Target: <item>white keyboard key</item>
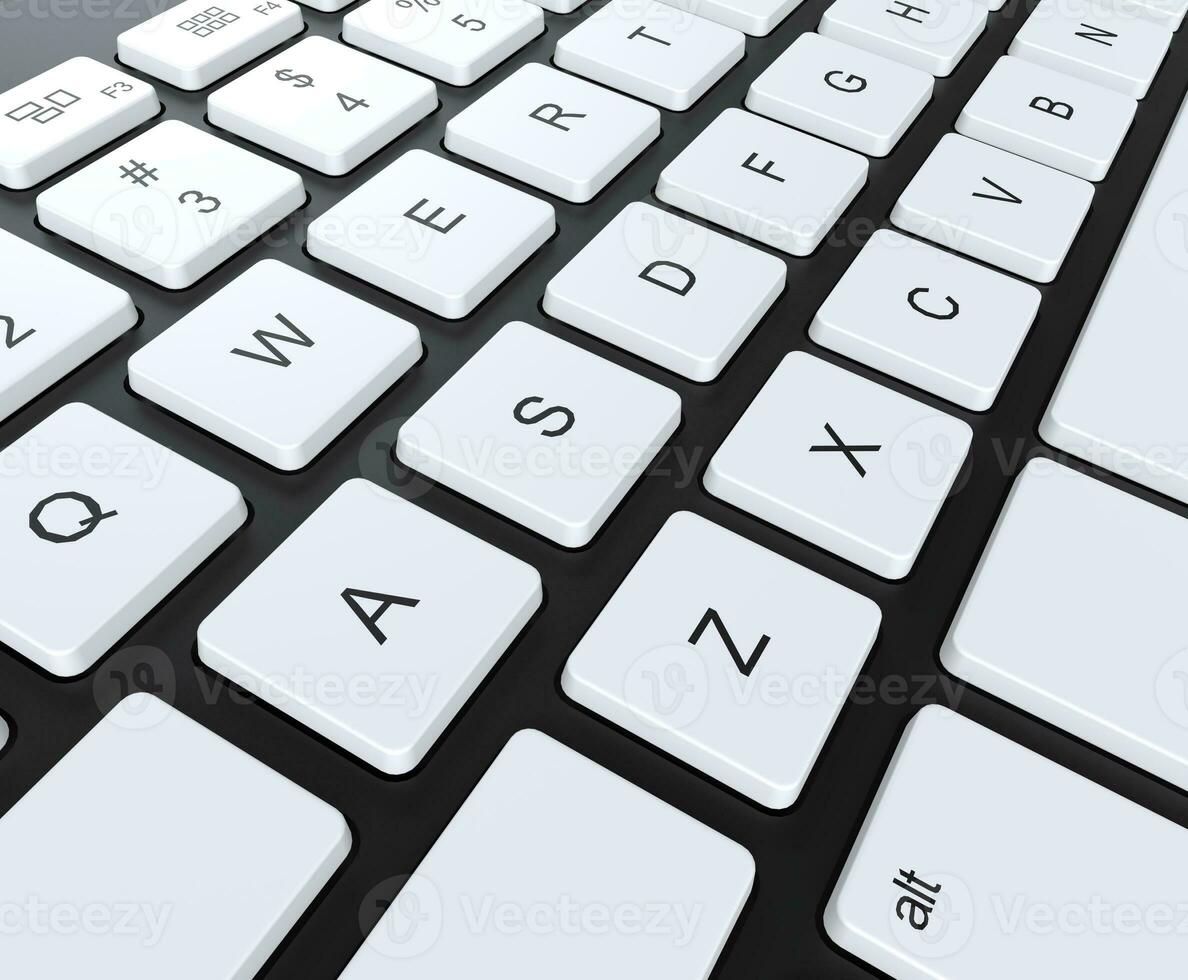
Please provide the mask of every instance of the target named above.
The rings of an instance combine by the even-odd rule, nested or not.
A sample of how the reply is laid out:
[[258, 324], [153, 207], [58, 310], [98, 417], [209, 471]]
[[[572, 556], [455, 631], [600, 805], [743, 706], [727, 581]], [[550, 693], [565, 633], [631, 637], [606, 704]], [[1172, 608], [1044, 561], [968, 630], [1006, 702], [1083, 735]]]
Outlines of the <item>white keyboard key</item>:
[[357, 1], [355, 0], [297, 0], [303, 5], [322, 12], [333, 13], [341, 10]]
[[978, 0], [835, 0], [826, 10], [819, 25], [820, 33], [835, 40], [856, 46], [941, 77], [950, 75], [985, 29], [988, 16], [988, 6]]
[[745, 38], [737, 31], [656, 0], [613, 0], [558, 40], [552, 61], [558, 66], [667, 109], [680, 111], [690, 108], [745, 55]]
[[370, 0], [344, 17], [342, 37], [346, 42], [453, 85], [469, 85], [515, 53], [544, 31], [542, 7], [520, 0]]
[[10, 734], [9, 726], [4, 717], [0, 714], [0, 753], [2, 753], [7, 746]]
[[259, 262], [131, 356], [128, 363], [128, 379], [132, 390], [273, 466], [288, 471], [304, 467], [419, 360], [423, 349], [415, 326], [276, 260]]
[[706, 489], [718, 498], [888, 579], [907, 576], [963, 463], [973, 435], [968, 424], [803, 352], [793, 352], [785, 357], [711, 460], [705, 478]]
[[896, 226], [947, 247], [1038, 282], [1051, 282], [1056, 276], [1088, 212], [1094, 192], [1093, 184], [958, 134], [945, 134], [893, 207], [891, 219]]
[[208, 100], [209, 122], [314, 169], [334, 176], [345, 175], [436, 109], [438, 102], [435, 84], [426, 79], [323, 37], [309, 37], [213, 93]]
[[816, 343], [964, 407], [983, 412], [991, 407], [1035, 318], [1041, 298], [1036, 287], [890, 230], [879, 230], [870, 239], [815, 316], [809, 334]]
[[941, 660], [952, 673], [1004, 700], [1183, 788], [1188, 789], [1188, 645], [1180, 585], [1188, 576], [1188, 520], [1050, 460], [1033, 459], [1017, 479], [943, 647]]
[[414, 769], [539, 607], [542, 599], [541, 579], [535, 569], [374, 484], [356, 478], [341, 486], [201, 624], [198, 633], [198, 655], [205, 664], [386, 774], [404, 774]]
[[737, 108], [725, 109], [660, 175], [655, 194], [664, 202], [781, 251], [800, 257], [813, 253], [867, 181], [868, 161], [861, 156]]
[[785, 287], [786, 269], [784, 261], [646, 203], [631, 203], [549, 282], [542, 306], [546, 313], [697, 382], [708, 382], [717, 377]]
[[444, 144], [449, 150], [567, 200], [583, 204], [590, 200], [660, 135], [660, 114], [656, 109], [559, 70], [537, 63], [528, 63], [464, 109], [447, 123]]
[[578, 9], [587, 0], [531, 0], [529, 1], [553, 13], [565, 14], [570, 13]]
[[552, 236], [556, 227], [553, 206], [424, 150], [410, 150], [311, 224], [306, 241], [310, 254], [376, 286], [445, 318], [456, 319], [468, 314]]
[[0, 453], [6, 479], [0, 482], [0, 511], [10, 516], [0, 528], [0, 550], [21, 574], [10, 578], [0, 599], [0, 640], [53, 675], [67, 678], [83, 673], [227, 539], [246, 519], [247, 509], [237, 487], [85, 404], [75, 403], [63, 407]]
[[185, 90], [202, 89], [303, 31], [304, 23], [300, 8], [288, 0], [184, 0], [178, 4], [120, 34], [118, 38], [118, 55], [121, 62]]
[[399, 429], [396, 450], [400, 462], [565, 547], [576, 548], [588, 544], [680, 423], [680, 398], [673, 392], [525, 323], [513, 322], [502, 328]]
[[17, 190], [30, 188], [153, 117], [161, 107], [152, 85], [89, 58], [76, 57], [0, 94], [0, 184]]
[[1188, 391], [1183, 383], [1182, 366], [1188, 359], [1188, 334], [1181, 327], [1188, 298], [1188, 112], [1182, 107], [1160, 156], [1040, 426], [1040, 436], [1049, 444], [1188, 504]]
[[824, 915], [825, 929], [836, 944], [890, 977], [947, 980], [993, 980], [1007, 976], [1056, 977], [1103, 980], [1125, 976], [1172, 980], [1182, 971], [1183, 882], [1188, 872], [1188, 835], [1183, 828], [949, 710], [935, 705], [923, 708], [908, 725]]
[[43, 227], [167, 289], [188, 288], [304, 204], [306, 196], [301, 178], [295, 173], [185, 123], [169, 119], [38, 195], [37, 214]]
[[1188, 0], [1125, 0], [1123, 6], [1126, 11], [1132, 10], [1173, 31], [1179, 30], [1188, 11]]
[[1052, 69], [1117, 91], [1139, 100], [1145, 96], [1165, 57], [1172, 38], [1172, 31], [1126, 6], [1094, 3], [1083, 0], [1041, 0], [1012, 41], [1009, 53]]
[[747, 109], [872, 156], [885, 156], [890, 152], [931, 99], [935, 80], [931, 74], [812, 32], [803, 34], [752, 83], [746, 98]]
[[666, 0], [672, 6], [752, 36], [767, 36], [797, 8], [804, 0]]
[[882, 615], [875, 603], [695, 514], [681, 512], [671, 516], [568, 659], [562, 679], [564, 692], [580, 704], [768, 808], [785, 808], [795, 802], [875, 640]]
[[519, 980], [605, 980], [609, 977], [662, 977], [666, 980], [701, 980], [709, 976], [750, 893], [754, 877], [754, 860], [741, 846], [536, 730], [523, 730], [510, 739], [343, 972], [339, 980], [441, 980], [471, 977], [512, 978]]
[[259, 971], [348, 855], [352, 835], [340, 812], [150, 694], [134, 694], [124, 699], [0, 820], [0, 859], [5, 871], [0, 893], [6, 912], [5, 941], [0, 946], [0, 973], [9, 977], [100, 977], [142, 980], [164, 977], [245, 980]]
[[1001, 57], [962, 112], [955, 126], [960, 133], [1094, 182], [1104, 178], [1132, 123], [1138, 104], [1132, 99], [1114, 91], [1016, 57]]
[[4, 291], [0, 301], [0, 421], [9, 416], [135, 325], [139, 316], [129, 294], [0, 229], [0, 269], [4, 269]]

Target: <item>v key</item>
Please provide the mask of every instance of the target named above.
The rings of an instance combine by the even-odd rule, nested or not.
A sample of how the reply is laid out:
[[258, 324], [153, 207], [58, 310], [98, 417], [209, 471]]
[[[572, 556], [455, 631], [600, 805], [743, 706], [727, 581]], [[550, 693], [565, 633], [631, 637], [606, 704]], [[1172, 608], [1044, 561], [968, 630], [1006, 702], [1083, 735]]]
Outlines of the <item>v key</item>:
[[1022, 204], [1023, 200], [994, 181], [989, 178], [982, 176], [982, 182], [992, 187], [999, 192], [998, 195], [976, 192], [971, 195], [975, 198], [978, 198], [1004, 202], [1002, 203]]

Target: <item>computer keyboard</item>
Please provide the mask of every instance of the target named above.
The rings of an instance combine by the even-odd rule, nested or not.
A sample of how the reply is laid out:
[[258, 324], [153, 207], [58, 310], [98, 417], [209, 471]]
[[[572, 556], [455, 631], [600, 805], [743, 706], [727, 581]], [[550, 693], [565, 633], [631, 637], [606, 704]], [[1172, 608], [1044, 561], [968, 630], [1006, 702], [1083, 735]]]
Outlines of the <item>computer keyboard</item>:
[[183, 0], [0, 0], [0, 583], [0, 973], [17, 977], [339, 978], [790, 978], [1177, 977], [1183, 972], [1188, 846], [1188, 620], [1182, 610], [1188, 473], [1179, 322], [1188, 285], [1185, 0], [549, 0]]

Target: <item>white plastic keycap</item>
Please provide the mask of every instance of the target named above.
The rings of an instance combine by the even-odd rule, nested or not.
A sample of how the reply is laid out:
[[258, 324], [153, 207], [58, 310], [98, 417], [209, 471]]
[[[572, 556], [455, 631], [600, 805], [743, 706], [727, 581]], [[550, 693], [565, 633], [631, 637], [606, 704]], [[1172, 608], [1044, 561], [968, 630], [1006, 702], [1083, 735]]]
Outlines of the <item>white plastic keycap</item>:
[[740, 32], [657, 0], [613, 0], [562, 37], [557, 43], [553, 58], [555, 65], [667, 109], [681, 111], [689, 108], [744, 57], [746, 40]]
[[1188, 301], [1188, 111], [1182, 108], [1136, 209], [1039, 429], [1047, 443], [1188, 504], [1188, 391], [1183, 384], [1181, 367], [1188, 359], [1188, 334], [1180, 328]]
[[160, 104], [152, 85], [89, 58], [75, 57], [0, 94], [0, 185], [17, 190], [30, 188], [155, 116]]
[[556, 226], [553, 206], [465, 167], [422, 150], [410, 150], [318, 218], [309, 227], [307, 244], [310, 254], [376, 286], [443, 317], [455, 320], [468, 314], [552, 236]]
[[1135, 11], [1157, 23], [1173, 31], [1178, 31], [1181, 26], [1188, 11], [1188, 0], [1125, 0], [1123, 5], [1125, 9]]
[[1184, 789], [1188, 789], [1188, 635], [1178, 584], [1188, 576], [1188, 520], [1050, 460], [1034, 458], [1017, 479], [940, 653], [945, 667], [962, 679]]
[[[256, 975], [345, 859], [351, 847], [351, 833], [341, 813], [156, 697], [140, 693], [124, 698], [0, 820], [0, 861], [5, 869], [0, 896], [6, 910], [5, 940], [0, 946], [0, 973], [9, 977], [118, 977], [122, 980], [154, 980], [161, 977], [247, 980]], [[203, 846], [177, 846], [180, 833]]]
[[0, 640], [56, 677], [71, 677], [83, 673], [227, 539], [245, 521], [248, 511], [237, 487], [85, 404], [73, 403], [63, 407], [0, 453], [6, 476], [0, 484], [0, 508], [14, 518], [0, 527], [0, 550], [21, 574], [10, 579], [0, 599]]
[[1166, 55], [1172, 39], [1172, 31], [1124, 3], [1110, 3], [1093, 0], [1040, 0], [1012, 42], [1008, 53], [1055, 70], [1117, 91], [1138, 100], [1145, 96]]
[[1050, 282], [1056, 277], [1089, 209], [1095, 191], [1091, 183], [961, 135], [951, 133], [944, 136], [896, 202], [890, 218], [897, 227], [1037, 282]]
[[697, 382], [715, 379], [784, 289], [787, 268], [782, 260], [651, 205], [637, 202], [628, 205], [549, 282], [542, 305], [546, 313]]
[[7, 232], [0, 229], [0, 269], [4, 269], [4, 290], [0, 298], [0, 420], [6, 418], [135, 325], [139, 316], [130, 296], [124, 291]]
[[835, 0], [826, 10], [819, 25], [820, 33], [832, 39], [859, 47], [941, 77], [949, 76], [986, 28], [989, 7], [980, 0]]
[[567, 548], [587, 545], [673, 433], [681, 418], [680, 399], [674, 392], [528, 324], [516, 321], [505, 326], [435, 393], [399, 430], [396, 449], [400, 462]]
[[314, 169], [335, 177], [349, 172], [436, 109], [438, 102], [435, 84], [427, 79], [323, 37], [309, 37], [216, 91], [208, 99], [209, 122]]
[[609, 976], [663, 977], [667, 980], [702, 980], [709, 976], [750, 893], [754, 877], [754, 860], [741, 846], [538, 731], [524, 729], [512, 737], [391, 904], [339, 980], [425, 980], [485, 976], [526, 980], [604, 980]]
[[963, 422], [804, 352], [793, 352], [785, 357], [712, 458], [705, 476], [705, 487], [712, 495], [883, 577], [895, 580], [907, 576], [960, 470], [973, 435], [969, 426]]
[[418, 361], [423, 351], [418, 332], [412, 325], [274, 259], [259, 262], [131, 356], [128, 363], [128, 379], [132, 390], [279, 469], [296, 470], [308, 464], [344, 429]]
[[1130, 97], [1014, 56], [1000, 58], [962, 111], [955, 126], [960, 133], [1077, 176], [1094, 181], [1103, 180], [1133, 121], [1138, 104]]
[[794, 256], [805, 256], [814, 252], [867, 181], [868, 161], [860, 155], [737, 108], [726, 109], [661, 172], [655, 193], [661, 201]]
[[366, 480], [354, 479], [341, 486], [198, 627], [198, 655], [207, 665], [386, 774], [401, 774], [413, 770], [541, 604], [543, 585], [535, 569]]
[[10, 735], [10, 728], [5, 718], [0, 714], [0, 754], [7, 748]]
[[118, 36], [118, 55], [121, 62], [184, 90], [196, 90], [208, 86], [302, 31], [304, 24], [300, 8], [289, 0], [184, 0]]
[[670, 5], [752, 36], [766, 36], [776, 29], [804, 0], [666, 0]]
[[470, 85], [526, 45], [545, 30], [541, 7], [523, 0], [369, 0], [344, 18], [342, 36], [346, 42], [453, 85]]
[[562, 682], [565, 693], [580, 704], [768, 808], [787, 808], [796, 800], [874, 642], [882, 615], [875, 603], [692, 513], [678, 512], [667, 521], [566, 662]]
[[897, 980], [991, 980], [1008, 976], [1054, 976], [1107, 980], [1128, 974], [1154, 980], [1171, 980], [1181, 974], [1182, 884], [1188, 872], [1188, 831], [942, 706], [925, 706], [908, 725], [826, 910], [824, 922], [829, 936], [847, 952]]
[[1041, 298], [1036, 287], [886, 228], [874, 234], [819, 309], [810, 328], [810, 336], [818, 344], [962, 406], [979, 411], [990, 409], [1036, 316]]
[[186, 289], [266, 232], [306, 202], [303, 180], [293, 172], [185, 123], [169, 119], [38, 195], [37, 216], [44, 227], [109, 260], [168, 289]]
[[449, 150], [567, 200], [580, 203], [589, 201], [660, 135], [660, 114], [655, 108], [549, 66], [529, 62], [465, 108], [446, 125], [444, 144]]
[[749, 110], [872, 156], [887, 156], [933, 96], [934, 79], [931, 74], [810, 31], [800, 36], [752, 83], [745, 100]]

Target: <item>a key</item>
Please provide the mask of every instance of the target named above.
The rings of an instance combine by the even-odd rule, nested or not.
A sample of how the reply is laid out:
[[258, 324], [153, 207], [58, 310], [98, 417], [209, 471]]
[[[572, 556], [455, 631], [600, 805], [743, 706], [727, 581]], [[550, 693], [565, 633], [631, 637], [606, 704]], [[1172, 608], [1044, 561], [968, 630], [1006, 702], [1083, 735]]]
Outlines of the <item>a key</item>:
[[782, 260], [646, 203], [631, 203], [549, 282], [543, 302], [544, 312], [690, 379], [705, 382], [715, 379], [784, 289], [787, 268]]
[[1124, 9], [1128, 11], [1132, 10], [1173, 31], [1178, 31], [1182, 24], [1188, 9], [1188, 0], [1124, 0], [1123, 5]]
[[576, 702], [768, 808], [786, 808], [795, 802], [873, 644], [882, 618], [878, 606], [869, 600], [694, 514], [682, 511], [670, 517], [567, 660], [562, 679], [563, 691]]
[[343, 18], [343, 36], [344, 41], [450, 84], [463, 86], [471, 84], [523, 47], [545, 30], [541, 7], [523, 0], [369, 0]]
[[178, 4], [120, 34], [118, 38], [118, 55], [121, 62], [184, 90], [197, 90], [208, 86], [302, 31], [304, 24], [300, 8], [289, 0], [217, 0], [184, 0]]
[[1008, 53], [1074, 77], [1112, 89], [1138, 100], [1145, 96], [1165, 57], [1172, 38], [1171, 30], [1128, 7], [1077, 0], [1041, 0], [1012, 41]]
[[8, 723], [4, 717], [0, 714], [0, 754], [2, 754], [7, 747], [10, 734], [10, 729]]
[[546, 65], [528, 63], [464, 109], [447, 123], [444, 144], [449, 150], [564, 199], [582, 204], [590, 200], [660, 135], [660, 114], [656, 109]]
[[820, 33], [832, 39], [859, 47], [941, 77], [949, 76], [985, 29], [988, 16], [987, 5], [977, 0], [837, 0], [826, 9], [819, 26]]
[[942, 649], [942, 662], [952, 673], [1010, 703], [1188, 790], [1188, 634], [1179, 585], [1188, 575], [1188, 520], [1048, 459], [1032, 459], [1016, 481]]
[[282, 471], [303, 468], [419, 360], [423, 349], [415, 326], [278, 261], [264, 259], [133, 354], [128, 363], [128, 379], [132, 390]]
[[558, 66], [667, 109], [679, 111], [688, 109], [743, 58], [746, 40], [740, 32], [656, 0], [613, 0], [557, 41], [553, 61]]
[[712, 458], [705, 476], [705, 487], [712, 495], [883, 577], [898, 580], [908, 574], [965, 459], [972, 435], [968, 424], [806, 353], [794, 352], [786, 356]]
[[298, 0], [301, 4], [323, 12], [332, 13], [339, 11], [357, 1], [355, 0]]
[[1188, 359], [1188, 336], [1181, 327], [1188, 304], [1188, 118], [1188, 111], [1181, 109], [1047, 410], [1040, 424], [1040, 436], [1051, 445], [1188, 504], [1188, 400], [1183, 380], [1183, 365]]
[[525, 323], [513, 322], [502, 328], [399, 429], [396, 450], [400, 462], [549, 539], [572, 549], [588, 544], [678, 426], [682, 412], [676, 393]]
[[739, 31], [752, 36], [767, 36], [795, 10], [803, 0], [670, 0], [669, 5]]
[[885, 156], [891, 151], [932, 97], [934, 80], [931, 74], [813, 32], [803, 34], [751, 84], [745, 104], [752, 111], [872, 156]]
[[945, 134], [893, 207], [891, 220], [897, 227], [1037, 282], [1051, 282], [1056, 276], [1088, 212], [1095, 188], [1088, 182], [958, 134]]
[[1094, 182], [1103, 180], [1132, 123], [1138, 104], [1128, 96], [1016, 57], [1001, 57], [962, 112], [955, 126], [960, 133]]
[[4, 269], [4, 290], [0, 298], [0, 421], [9, 416], [136, 324], [139, 315], [127, 293], [8, 233], [0, 230], [0, 269]]
[[208, 118], [211, 123], [323, 173], [339, 176], [352, 170], [436, 109], [438, 102], [435, 84], [424, 78], [323, 37], [307, 38], [213, 93], [208, 99]]
[[424, 150], [410, 150], [315, 221], [309, 227], [307, 244], [310, 254], [376, 286], [445, 318], [456, 319], [468, 314], [552, 236], [556, 227], [553, 206]]
[[537, 570], [366, 480], [354, 479], [341, 486], [199, 626], [198, 654], [205, 664], [386, 774], [404, 774], [416, 766], [538, 608], [543, 596]]
[[915, 715], [903, 736], [825, 912], [824, 923], [829, 936], [846, 951], [891, 977], [945, 980], [991, 980], [1007, 976], [1055, 976], [1102, 980], [1130, 975], [1151, 980], [1172, 980], [1182, 973], [1183, 883], [1188, 872], [1188, 835], [1183, 828], [942, 706], [930, 705]]
[[86, 57], [75, 57], [0, 95], [0, 184], [12, 189], [28, 189], [155, 116], [160, 106], [154, 87], [145, 82]]
[[561, 14], [571, 13], [579, 8], [587, 0], [531, 0], [529, 1], [551, 12]]
[[814, 317], [809, 334], [816, 343], [964, 407], [980, 411], [990, 409], [1037, 314], [1041, 293], [1033, 286], [890, 230], [880, 230], [873, 235]]
[[37, 199], [38, 220], [47, 229], [167, 289], [182, 289], [190, 286], [273, 227], [305, 202], [303, 180], [295, 173], [185, 123], [169, 119], [41, 193]]
[[869, 162], [862, 156], [737, 108], [725, 109], [660, 175], [655, 194], [664, 202], [781, 251], [806, 257], [816, 249], [866, 182]]
[[751, 890], [755, 863], [746, 849], [538, 731], [522, 730], [509, 741], [397, 895], [384, 897], [385, 912], [339, 980], [390, 980], [394, 973], [411, 980], [485, 976], [523, 980], [603, 980], [611, 976], [698, 980], [709, 976]]
[[68, 678], [83, 673], [227, 539], [246, 519], [247, 509], [237, 487], [85, 404], [73, 403], [58, 410], [1, 453], [5, 478], [0, 483], [0, 512], [8, 516], [0, 526], [0, 551], [20, 574], [10, 578], [0, 599], [0, 640], [53, 675]]
[[[9, 977], [104, 977], [143, 980], [160, 977], [244, 980], [259, 971], [345, 859], [351, 847], [351, 831], [338, 811], [148, 692], [126, 696], [0, 820], [0, 861], [5, 870], [0, 896], [7, 912], [4, 944], [0, 944], [0, 973]], [[117, 690], [125, 675], [114, 674], [110, 688]], [[164, 678], [144, 680], [164, 687]]]

